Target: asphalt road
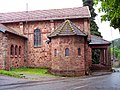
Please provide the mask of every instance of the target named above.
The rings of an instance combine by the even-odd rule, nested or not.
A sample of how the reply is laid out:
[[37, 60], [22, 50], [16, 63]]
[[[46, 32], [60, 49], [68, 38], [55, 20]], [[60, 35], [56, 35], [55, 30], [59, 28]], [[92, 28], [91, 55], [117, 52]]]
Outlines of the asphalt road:
[[79, 77], [73, 78], [68, 78], [60, 79], [49, 81], [34, 81], [23, 79], [18, 79], [4, 76], [0, 76], [0, 90], [120, 90], [120, 73], [118, 72], [117, 72], [107, 75], [92, 77], [83, 78]]

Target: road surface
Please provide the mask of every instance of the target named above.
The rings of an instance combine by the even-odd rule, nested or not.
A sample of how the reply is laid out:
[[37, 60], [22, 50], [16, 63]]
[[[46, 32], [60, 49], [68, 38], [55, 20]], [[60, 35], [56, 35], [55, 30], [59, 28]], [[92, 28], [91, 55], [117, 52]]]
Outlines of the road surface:
[[0, 76], [0, 90], [120, 90], [120, 73], [118, 72], [117, 72], [107, 75], [92, 77], [83, 78], [79, 77], [71, 78], [67, 78], [55, 80], [45, 81], [35, 81], [23, 79], [18, 79], [5, 76]]

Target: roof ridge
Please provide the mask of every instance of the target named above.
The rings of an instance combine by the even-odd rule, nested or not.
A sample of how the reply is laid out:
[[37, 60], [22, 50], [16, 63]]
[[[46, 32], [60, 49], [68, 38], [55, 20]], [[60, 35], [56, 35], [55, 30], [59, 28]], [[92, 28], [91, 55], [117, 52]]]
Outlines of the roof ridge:
[[62, 30], [65, 31], [63, 29], [66, 24], [67, 24], [67, 19], [63, 24], [62, 28], [61, 26], [61, 32]]
[[67, 25], [70, 25], [71, 31], [76, 34], [77, 34], [76, 31], [75, 33], [72, 27], [72, 23], [73, 24], [69, 19], [68, 22], [69, 24]]
[[78, 28], [75, 24], [71, 22], [74, 27], [80, 30], [80, 31], [81, 32], [83, 33], [86, 34], [82, 31], [81, 31], [82, 30]]
[[13, 13], [17, 13], [28, 12], [40, 11], [44, 11], [55, 10], [68, 9], [73, 9], [80, 8], [89, 7], [87, 6], [82, 6], [80, 7], [73, 7], [63, 8], [51, 9], [44, 9], [36, 10], [24, 11], [16, 11], [8, 12], [4, 12], [0, 13], [1, 14]]
[[0, 13], [0, 23], [6, 23], [19, 22], [32, 21], [36, 21], [51, 20], [58, 20], [71, 19], [86, 18], [90, 18], [90, 13], [89, 15], [88, 7], [86, 6], [84, 7], [78, 7], [70, 8], [54, 9], [42, 10], [38, 10], [28, 11], [28, 12], [26, 11], [14, 12]]
[[[65, 23], [64, 25], [65, 21], [62, 25], [61, 23], [61, 26], [59, 30], [58, 31], [57, 36], [59, 34], [65, 25]], [[59, 27], [58, 26], [58, 28], [59, 28]], [[56, 30], [57, 32], [57, 29]]]
[[66, 36], [70, 35], [68, 36], [75, 35], [81, 36], [85, 36], [87, 35], [82, 32], [81, 31], [79, 28], [75, 28], [78, 26], [74, 27], [76, 26], [74, 25], [73, 24], [70, 20], [67, 20], [63, 22], [62, 25], [57, 28], [56, 29], [56, 30], [49, 35], [47, 36], [49, 37], [62, 36]]

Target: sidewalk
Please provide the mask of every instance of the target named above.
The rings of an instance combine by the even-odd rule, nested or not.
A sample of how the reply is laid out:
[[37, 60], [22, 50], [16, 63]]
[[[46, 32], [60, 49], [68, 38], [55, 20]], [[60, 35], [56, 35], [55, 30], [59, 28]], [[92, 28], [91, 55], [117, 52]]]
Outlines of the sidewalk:
[[41, 81], [46, 81], [59, 80], [63, 80], [67, 78], [68, 77], [55, 76], [44, 76], [32, 74], [23, 74], [25, 75], [21, 75], [23, 76], [27, 79]]
[[92, 76], [100, 76], [105, 75], [112, 74], [112, 72], [94, 72], [93, 71]]
[[[76, 78], [74, 77], [69, 77], [55, 76], [44, 76], [32, 74], [24, 74], [23, 76], [27, 79], [31, 80], [40, 81], [50, 81], [59, 80], [63, 80], [69, 78]], [[92, 77], [96, 76], [100, 76], [105, 75], [112, 74], [112, 72], [93, 72], [91, 75], [87, 76], [81, 76], [78, 78], [87, 78], [92, 76]]]

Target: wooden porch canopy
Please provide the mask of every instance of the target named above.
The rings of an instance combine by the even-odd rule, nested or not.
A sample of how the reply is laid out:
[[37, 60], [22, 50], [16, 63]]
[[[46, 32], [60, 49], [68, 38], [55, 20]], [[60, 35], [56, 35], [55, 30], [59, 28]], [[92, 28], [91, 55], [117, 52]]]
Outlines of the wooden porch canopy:
[[89, 46], [92, 48], [100, 48], [98, 49], [104, 48], [108, 48], [109, 47], [111, 43], [110, 42], [105, 40], [101, 37], [93, 35], [91, 35], [91, 37], [89, 39]]
[[100, 65], [107, 66], [111, 66], [111, 58], [110, 51], [109, 47], [111, 43], [108, 41], [107, 41], [100, 37], [93, 35], [91, 35], [91, 39], [90, 37], [89, 42], [90, 40], [89, 45], [91, 48], [92, 49], [100, 49]]

